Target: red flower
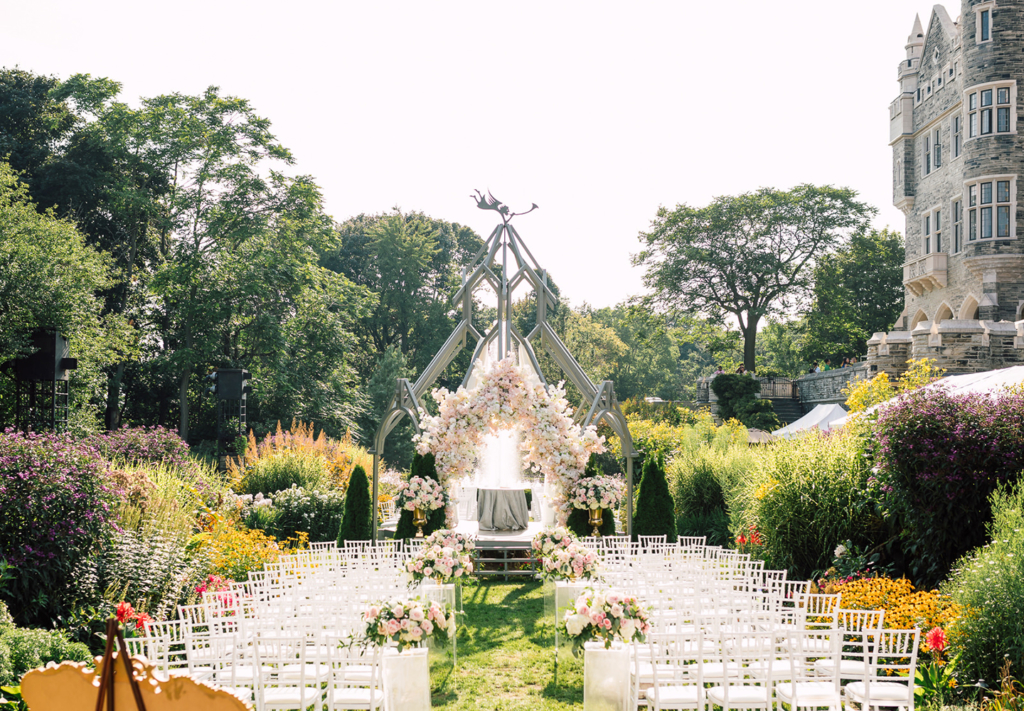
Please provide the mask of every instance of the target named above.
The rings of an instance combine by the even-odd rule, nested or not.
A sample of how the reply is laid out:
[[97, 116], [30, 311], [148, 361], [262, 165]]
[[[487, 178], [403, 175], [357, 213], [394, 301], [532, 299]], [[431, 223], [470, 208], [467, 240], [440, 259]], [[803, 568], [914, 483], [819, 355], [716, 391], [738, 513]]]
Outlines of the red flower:
[[747, 538], [742, 534], [740, 534], [737, 538], [736, 540], [737, 544], [741, 545], [745, 545], [747, 542]]
[[136, 613], [131, 604], [123, 601], [117, 605], [116, 611], [116, 615], [118, 622], [125, 623], [135, 619]]
[[135, 622], [135, 626], [136, 630], [140, 630], [145, 632], [148, 631], [148, 627], [154, 620], [146, 612], [136, 613]]
[[925, 639], [930, 651], [941, 653], [947, 647], [947, 638], [943, 629], [939, 627], [935, 627], [928, 632]]

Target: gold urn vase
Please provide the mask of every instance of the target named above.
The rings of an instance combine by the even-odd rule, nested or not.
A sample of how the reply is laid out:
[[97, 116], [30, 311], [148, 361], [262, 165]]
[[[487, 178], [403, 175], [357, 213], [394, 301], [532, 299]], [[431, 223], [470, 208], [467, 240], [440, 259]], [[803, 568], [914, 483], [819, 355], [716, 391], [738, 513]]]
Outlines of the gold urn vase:
[[600, 537], [600, 528], [603, 523], [603, 508], [591, 508], [589, 511], [589, 519], [588, 524], [593, 527], [592, 535], [596, 537]]
[[428, 521], [426, 512], [420, 508], [415, 508], [413, 515], [413, 525], [417, 527], [416, 538], [424, 538], [423, 530], [423, 526], [427, 525]]

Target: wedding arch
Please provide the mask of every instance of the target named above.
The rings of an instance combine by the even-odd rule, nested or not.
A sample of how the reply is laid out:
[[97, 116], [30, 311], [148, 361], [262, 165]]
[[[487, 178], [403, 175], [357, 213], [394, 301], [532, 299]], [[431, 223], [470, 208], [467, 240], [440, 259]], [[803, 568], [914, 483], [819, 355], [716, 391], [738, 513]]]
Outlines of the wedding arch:
[[[615, 396], [613, 383], [607, 380], [595, 386], [547, 321], [548, 308], [558, 301], [548, 284], [547, 273], [541, 268], [510, 221], [517, 215], [491, 195], [476, 194], [478, 208], [497, 212], [502, 221], [497, 225], [462, 275], [462, 285], [452, 301], [461, 311], [459, 324], [414, 383], [402, 378], [396, 380], [394, 394], [373, 439], [373, 501], [377, 501], [380, 459], [387, 436], [407, 416], [416, 432], [418, 447], [425, 451], [433, 444], [430, 439], [438, 436], [440, 423], [425, 412], [419, 403], [449, 364], [474, 338], [476, 347], [459, 392], [437, 391], [442, 397], [458, 397], [466, 392], [482, 360], [481, 356], [491, 350], [496, 356], [498, 377], [512, 378], [509, 368], [527, 369], [537, 382], [518, 394], [520, 407], [527, 403], [554, 419], [568, 411], [563, 391], [545, 381], [537, 359], [534, 343], [542, 347], [581, 394], [588, 409], [578, 409], [573, 424], [579, 429], [579, 443], [571, 436], [561, 444], [568, 446], [567, 460], [561, 461], [547, 448], [541, 448], [531, 463], [551, 476], [574, 475], [581, 457], [597, 450], [595, 427], [602, 422], [607, 423], [619, 438], [626, 465], [627, 534], [632, 535], [633, 461], [637, 456], [624, 414]], [[536, 299], [536, 325], [528, 335], [521, 335], [510, 319], [516, 288], [532, 289]], [[497, 319], [483, 334], [473, 325], [473, 294], [483, 285], [489, 285], [496, 296]], [[475, 441], [472, 436], [464, 440], [465, 447], [453, 456], [456, 469], [469, 466], [468, 459]], [[373, 506], [372, 532], [376, 539], [378, 525], [377, 506]], [[485, 368], [484, 378], [490, 377], [492, 368]], [[449, 464], [442, 460], [440, 470]]]

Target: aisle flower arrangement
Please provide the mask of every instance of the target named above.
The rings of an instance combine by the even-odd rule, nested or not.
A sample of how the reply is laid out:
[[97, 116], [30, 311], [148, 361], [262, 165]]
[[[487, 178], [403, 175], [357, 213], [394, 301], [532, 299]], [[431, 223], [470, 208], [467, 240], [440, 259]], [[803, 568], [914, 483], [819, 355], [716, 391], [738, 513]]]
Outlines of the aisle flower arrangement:
[[602, 641], [607, 650], [615, 640], [630, 644], [633, 640], [644, 642], [650, 629], [649, 613], [636, 597], [613, 591], [601, 591], [587, 590], [576, 599], [573, 606], [567, 608], [559, 627], [573, 643], [573, 654], [578, 657], [582, 654], [586, 642], [593, 640]]
[[448, 496], [443, 486], [433, 479], [415, 476], [400, 484], [398, 493], [396, 497], [396, 506], [408, 510], [421, 509], [425, 511], [435, 510], [446, 506], [449, 502]]
[[557, 549], [563, 548], [570, 543], [576, 542], [575, 536], [566, 527], [555, 527], [557, 528], [544, 530], [535, 535], [532, 541], [532, 548], [534, 552], [534, 557], [540, 559], [548, 556]]
[[565, 546], [553, 548], [550, 552], [540, 559], [541, 576], [546, 580], [561, 581], [598, 580], [599, 574], [599, 558], [596, 552], [574, 541], [570, 541]]
[[495, 362], [478, 371], [479, 383], [471, 389], [461, 387], [453, 393], [442, 387], [431, 392], [439, 407], [438, 416], [423, 416], [421, 423], [422, 433], [414, 438], [419, 453], [435, 455], [442, 484], [472, 475], [484, 435], [518, 427], [523, 434], [520, 446], [523, 466], [543, 473], [547, 482], [554, 485], [553, 503], [563, 524], [571, 511], [569, 494], [582, 474], [591, 454], [605, 451], [604, 440], [593, 426], [583, 428], [572, 420], [573, 412], [561, 387], [547, 388], [525, 368], [518, 366], [511, 357]]
[[571, 494], [570, 501], [573, 507], [579, 509], [617, 509], [624, 497], [625, 489], [623, 482], [618, 478], [606, 475], [600, 475], [580, 480], [574, 487]]
[[474, 571], [475, 543], [472, 538], [450, 530], [441, 529], [426, 538], [422, 547], [406, 564], [406, 569], [414, 581], [430, 579], [442, 584], [470, 576]]
[[449, 606], [433, 601], [425, 603], [415, 599], [397, 600], [375, 603], [367, 607], [363, 615], [365, 625], [364, 640], [373, 645], [382, 647], [391, 642], [397, 643], [400, 652], [419, 646], [431, 639], [443, 647], [455, 633], [455, 618]]

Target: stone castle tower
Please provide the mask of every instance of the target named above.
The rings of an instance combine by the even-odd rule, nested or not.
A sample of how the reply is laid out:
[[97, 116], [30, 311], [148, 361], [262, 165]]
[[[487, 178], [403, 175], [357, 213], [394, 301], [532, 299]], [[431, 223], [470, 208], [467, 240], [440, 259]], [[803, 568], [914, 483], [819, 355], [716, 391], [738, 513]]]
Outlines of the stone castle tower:
[[907, 358], [934, 358], [950, 372], [971, 372], [1024, 363], [1024, 127], [1018, 120], [1020, 87], [1024, 84], [1024, 0], [963, 0], [957, 22], [939, 4], [933, 8], [926, 31], [917, 17], [897, 72], [901, 93], [890, 106], [890, 142], [893, 148], [893, 200], [906, 216], [905, 307], [892, 332], [875, 334], [868, 345], [872, 370], [901, 371]]

